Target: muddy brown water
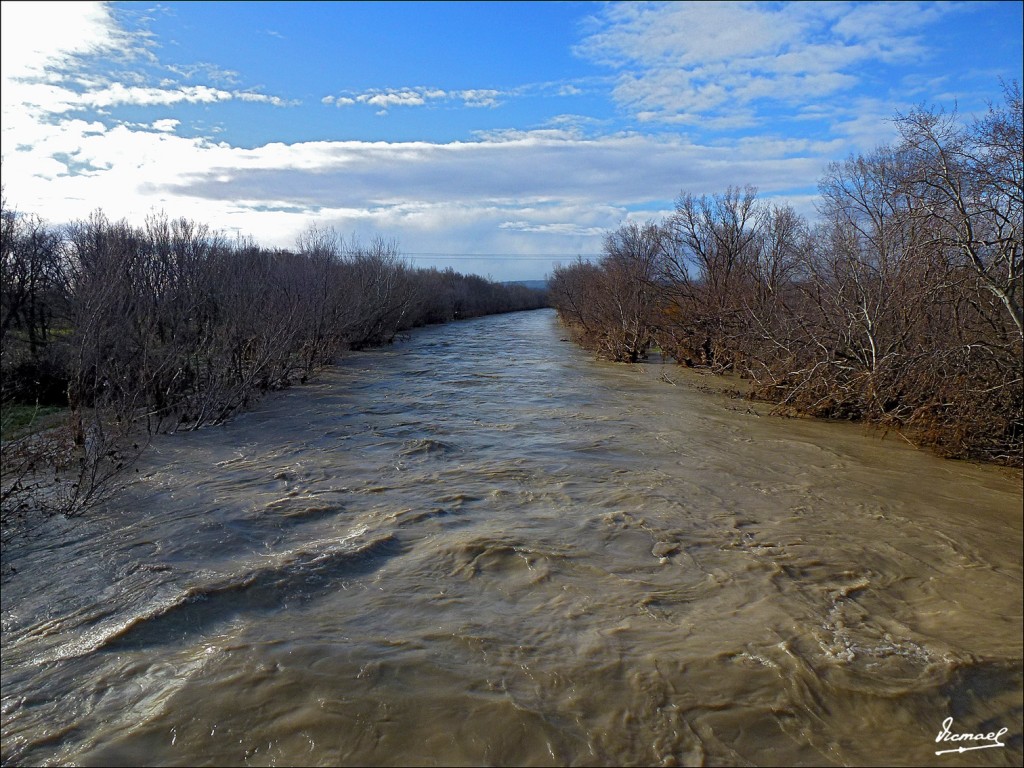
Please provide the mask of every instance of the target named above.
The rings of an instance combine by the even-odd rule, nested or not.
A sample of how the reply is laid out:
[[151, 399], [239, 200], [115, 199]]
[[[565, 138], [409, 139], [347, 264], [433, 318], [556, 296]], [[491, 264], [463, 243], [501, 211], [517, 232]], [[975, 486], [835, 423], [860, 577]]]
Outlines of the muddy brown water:
[[[56, 520], [45, 533], [7, 554], [18, 573], [3, 583], [2, 755], [4, 764], [158, 765], [700, 765], [1021, 765], [1022, 753], [1022, 491], [1019, 473], [944, 460], [853, 426], [766, 417], [739, 401], [670, 383], [672, 367], [605, 365], [566, 343], [552, 311], [497, 316], [418, 331], [391, 348], [350, 355], [312, 385], [276, 395], [222, 427], [158, 438], [143, 459], [137, 482], [109, 506], [73, 523]], [[955, 734], [1007, 733], [992, 741], [935, 741], [948, 717]], [[985, 749], [935, 755], [966, 744]]]

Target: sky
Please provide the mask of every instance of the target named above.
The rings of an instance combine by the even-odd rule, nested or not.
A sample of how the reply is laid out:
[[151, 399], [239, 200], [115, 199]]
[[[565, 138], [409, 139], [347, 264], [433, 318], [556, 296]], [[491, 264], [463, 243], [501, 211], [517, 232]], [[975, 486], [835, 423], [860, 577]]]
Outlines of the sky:
[[390, 240], [416, 266], [448, 267], [501, 280], [542, 279], [558, 264], [600, 254], [604, 234], [627, 222], [664, 219], [680, 194], [719, 194], [731, 186], [754, 185], [763, 199], [791, 205], [813, 220], [818, 182], [828, 164], [896, 140], [892, 117], [921, 105], [955, 109], [966, 121], [1001, 100], [1002, 81], [1022, 78], [1022, 2], [672, 2], [666, 3], [514, 2], [3, 2], [0, 53], [3, 194], [8, 206], [62, 225], [101, 209], [109, 218], [139, 224], [156, 211], [193, 220], [269, 247], [291, 248], [309, 226], [332, 227], [349, 241]]

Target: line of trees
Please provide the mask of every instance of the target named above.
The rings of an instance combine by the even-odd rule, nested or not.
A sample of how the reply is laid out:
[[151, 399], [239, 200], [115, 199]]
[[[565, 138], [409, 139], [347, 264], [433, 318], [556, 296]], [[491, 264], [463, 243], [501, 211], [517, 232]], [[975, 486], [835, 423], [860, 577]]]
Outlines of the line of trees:
[[[130, 464], [150, 435], [221, 422], [268, 391], [303, 381], [344, 351], [390, 343], [401, 331], [425, 324], [546, 306], [545, 292], [448, 271], [413, 269], [403, 260], [395, 243], [377, 239], [367, 245], [341, 239], [333, 230], [312, 227], [299, 238], [295, 250], [265, 249], [246, 239], [231, 240], [198, 222], [152, 214], [141, 227], [110, 220], [101, 213], [64, 227], [52, 227], [36, 216], [19, 214], [4, 202], [2, 209], [2, 278], [0, 282], [0, 386], [4, 415], [0, 491], [5, 541], [29, 511], [78, 513], [115, 486], [114, 479]], [[17, 430], [16, 416], [50, 406], [61, 409], [55, 428]]]
[[550, 284], [552, 302], [578, 342], [610, 360], [638, 361], [653, 344], [681, 363], [737, 372], [752, 380], [754, 396], [778, 403], [783, 408], [822, 417], [865, 420], [890, 428], [943, 454], [1021, 465], [1024, 442], [1024, 316], [1022, 310], [1024, 187], [1021, 93], [1019, 83], [1004, 86], [1004, 100], [981, 118], [963, 125], [954, 114], [921, 108], [896, 118], [900, 142], [829, 165], [820, 183], [819, 222], [811, 225], [790, 207], [765, 203], [751, 186], [699, 197], [687, 194], [677, 200], [674, 214], [664, 222], [628, 223], [606, 236], [603, 257], [596, 263], [577, 262], [557, 269]]

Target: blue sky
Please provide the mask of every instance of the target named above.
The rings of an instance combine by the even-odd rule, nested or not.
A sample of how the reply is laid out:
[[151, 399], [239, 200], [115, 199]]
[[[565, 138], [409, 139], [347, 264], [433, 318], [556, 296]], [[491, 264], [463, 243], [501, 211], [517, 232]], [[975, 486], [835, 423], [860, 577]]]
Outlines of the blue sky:
[[848, 3], [321, 2], [2, 3], [2, 176], [7, 203], [60, 224], [102, 208], [108, 216], [138, 222], [154, 210], [195, 219], [232, 234], [250, 235], [263, 245], [289, 247], [310, 224], [335, 227], [346, 238], [393, 238], [416, 265], [449, 266], [501, 279], [540, 279], [557, 263], [600, 251], [603, 233], [628, 220], [662, 219], [681, 192], [716, 193], [731, 185], [754, 184], [765, 198], [788, 202], [812, 218], [817, 182], [828, 163], [893, 140], [892, 115], [922, 103], [957, 109], [967, 119], [1001, 97], [1000, 81], [1022, 77], [1022, 3]]

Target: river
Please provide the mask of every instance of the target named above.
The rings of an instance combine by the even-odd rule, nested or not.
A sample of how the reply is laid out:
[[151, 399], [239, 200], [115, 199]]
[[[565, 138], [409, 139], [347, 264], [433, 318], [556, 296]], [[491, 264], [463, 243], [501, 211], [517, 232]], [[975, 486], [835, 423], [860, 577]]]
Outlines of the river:
[[[4, 764], [158, 765], [1020, 765], [1022, 760], [1022, 490], [1019, 472], [944, 460], [852, 425], [768, 417], [764, 409], [686, 385], [671, 366], [602, 364], [565, 341], [554, 312], [545, 309], [421, 329], [389, 348], [350, 354], [313, 384], [277, 394], [224, 426], [157, 438], [143, 456], [133, 485], [107, 506], [77, 521], [55, 520], [44, 533], [10, 550], [3, 591], [2, 757]], [[948, 717], [954, 734], [1006, 733], [997, 741], [935, 741]], [[966, 744], [985, 749], [935, 755]]]

